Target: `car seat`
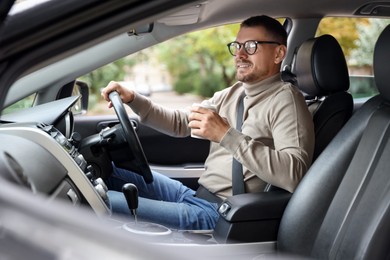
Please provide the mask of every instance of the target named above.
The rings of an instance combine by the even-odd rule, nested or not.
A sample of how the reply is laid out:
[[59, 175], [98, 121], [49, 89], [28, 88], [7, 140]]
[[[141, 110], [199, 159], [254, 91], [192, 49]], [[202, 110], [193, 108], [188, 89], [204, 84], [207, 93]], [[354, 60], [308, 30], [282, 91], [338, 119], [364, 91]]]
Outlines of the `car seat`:
[[390, 248], [388, 244], [390, 236], [390, 180], [389, 176], [390, 162], [390, 144], [389, 140], [390, 130], [390, 75], [387, 64], [390, 56], [390, 26], [387, 26], [377, 41], [374, 54], [374, 70], [375, 80], [380, 94], [372, 98], [357, 111], [345, 126], [322, 153], [305, 176], [290, 200], [282, 218], [277, 241], [277, 250], [286, 253], [306, 256], [314, 258], [337, 259], [385, 259], [389, 258]]
[[349, 88], [349, 75], [346, 60], [340, 45], [334, 37], [330, 35], [323, 35], [318, 37], [307, 40], [300, 46], [296, 54], [293, 74], [295, 77], [290, 76], [290, 80], [298, 86], [300, 90], [304, 93], [309, 109], [312, 113], [315, 130], [315, 147], [313, 157], [313, 162], [349, 119], [351, 117], [353, 109], [353, 97], [347, 92]]

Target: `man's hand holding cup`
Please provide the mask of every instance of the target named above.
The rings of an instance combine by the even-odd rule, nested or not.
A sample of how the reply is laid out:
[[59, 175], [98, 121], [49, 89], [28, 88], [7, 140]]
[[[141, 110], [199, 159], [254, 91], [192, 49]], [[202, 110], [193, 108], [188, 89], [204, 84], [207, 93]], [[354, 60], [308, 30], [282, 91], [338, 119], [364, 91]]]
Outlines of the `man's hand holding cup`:
[[206, 139], [216, 142], [220, 142], [220, 141], [230, 127], [230, 126], [226, 120], [218, 115], [216, 106], [207, 101], [200, 103], [194, 103], [191, 108], [191, 112], [189, 116], [189, 125], [188, 125], [191, 129], [191, 137], [195, 138]]

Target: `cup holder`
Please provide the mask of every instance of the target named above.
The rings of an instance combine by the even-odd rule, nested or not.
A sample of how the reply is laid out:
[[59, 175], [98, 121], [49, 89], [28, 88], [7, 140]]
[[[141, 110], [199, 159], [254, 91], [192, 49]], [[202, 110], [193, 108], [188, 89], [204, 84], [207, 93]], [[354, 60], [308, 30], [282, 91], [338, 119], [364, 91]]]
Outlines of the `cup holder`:
[[122, 228], [127, 231], [138, 235], [151, 236], [168, 236], [172, 234], [172, 233], [171, 229], [159, 224], [146, 222], [136, 222], [138, 223], [132, 222], [127, 223], [123, 224]]

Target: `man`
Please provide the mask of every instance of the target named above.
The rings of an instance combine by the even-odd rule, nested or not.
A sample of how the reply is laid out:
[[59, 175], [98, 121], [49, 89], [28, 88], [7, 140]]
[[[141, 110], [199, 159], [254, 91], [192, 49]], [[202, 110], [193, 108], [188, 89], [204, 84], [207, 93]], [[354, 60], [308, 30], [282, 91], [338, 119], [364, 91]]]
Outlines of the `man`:
[[[256, 16], [243, 21], [235, 41], [227, 45], [234, 58], [238, 83], [215, 94], [208, 102], [216, 106], [217, 112], [197, 106], [187, 110], [170, 110], [153, 103], [145, 97], [127, 89], [115, 82], [110, 82], [102, 92], [104, 99], [108, 101], [108, 93], [117, 90], [123, 102], [127, 104], [139, 115], [142, 122], [163, 132], [176, 136], [187, 136], [191, 133], [211, 141], [209, 155], [205, 163], [206, 171], [199, 179], [200, 189], [196, 192], [175, 181], [153, 171], [154, 183], [146, 184], [140, 175], [115, 167], [112, 176], [106, 181], [109, 188], [115, 190], [108, 192], [113, 212], [130, 215], [124, 196], [120, 191], [123, 184], [129, 182], [133, 183], [138, 187], [140, 198], [138, 212], [139, 218], [178, 229], [214, 229], [218, 216], [218, 201], [232, 195], [232, 162], [234, 158], [242, 164], [246, 192], [261, 192], [268, 183], [293, 192], [310, 165], [314, 146], [314, 133], [312, 119], [303, 97], [299, 91], [289, 83], [282, 82], [280, 76], [281, 65], [286, 53], [287, 35], [282, 25], [277, 21], [267, 16]], [[243, 93], [245, 93], [242, 129], [236, 130], [237, 114], [236, 110]]]

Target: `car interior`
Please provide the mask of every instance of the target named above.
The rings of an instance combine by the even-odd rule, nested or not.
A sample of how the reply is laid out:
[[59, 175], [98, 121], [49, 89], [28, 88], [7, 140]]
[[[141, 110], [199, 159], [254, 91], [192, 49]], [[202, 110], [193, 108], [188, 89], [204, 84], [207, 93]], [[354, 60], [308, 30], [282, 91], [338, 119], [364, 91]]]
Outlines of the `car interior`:
[[293, 83], [304, 93], [308, 107], [312, 114], [315, 128], [315, 145], [313, 162], [353, 114], [353, 99], [351, 94], [347, 92], [349, 88], [349, 76], [346, 61], [341, 47], [335, 38], [330, 35], [324, 35], [305, 41], [298, 49], [293, 65], [293, 71], [282, 71], [288, 74], [286, 81]]
[[[372, 59], [373, 78], [379, 94], [362, 99], [354, 98], [351, 93], [350, 73], [340, 41], [330, 34], [316, 35], [317, 28], [324, 17], [371, 18], [390, 18], [390, 1], [350, 0], [346, 1], [270, 0], [251, 1], [215, 0], [200, 1], [188, 0], [139, 1], [57, 0], [5, 1], [0, 2], [0, 103], [3, 110], [33, 95], [30, 107], [0, 115], [0, 223], [2, 230], [0, 241], [0, 258], [11, 259], [95, 259], [100, 258], [125, 259], [133, 258], [150, 259], [158, 257], [173, 259], [388, 259], [390, 252], [387, 242], [390, 236], [389, 170], [390, 76], [386, 65], [390, 55], [390, 25], [385, 27], [376, 41]], [[111, 62], [187, 33], [217, 26], [236, 23], [256, 14], [265, 14], [277, 18], [285, 18], [284, 26], [289, 33], [288, 50], [281, 73], [283, 80], [293, 83], [302, 91], [313, 117], [316, 137], [315, 152], [312, 165], [294, 192], [290, 193], [270, 184], [263, 192], [234, 195], [222, 202], [218, 210], [220, 217], [214, 230], [173, 230], [150, 223], [137, 232], [131, 229], [127, 218], [112, 214], [108, 201], [107, 190], [103, 180], [112, 171], [112, 162], [126, 168], [141, 172], [146, 182], [152, 182], [151, 169], [181, 181], [193, 189], [197, 188], [197, 179], [204, 170], [203, 163], [208, 153], [209, 141], [189, 137], [174, 138], [142, 124], [137, 116], [128, 114], [118, 95], [111, 95], [115, 113], [108, 115], [84, 116], [91, 94], [88, 86], [80, 77]], [[128, 186], [129, 198], [135, 194]]]

